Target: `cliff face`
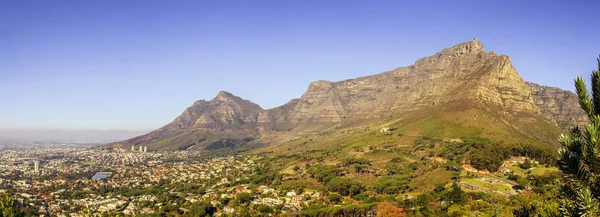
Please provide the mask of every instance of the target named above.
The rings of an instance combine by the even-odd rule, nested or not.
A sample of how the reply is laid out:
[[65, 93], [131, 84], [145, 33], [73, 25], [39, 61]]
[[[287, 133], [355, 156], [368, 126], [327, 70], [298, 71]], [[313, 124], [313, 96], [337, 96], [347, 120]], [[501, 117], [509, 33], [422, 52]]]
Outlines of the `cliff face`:
[[588, 120], [588, 118], [578, 104], [578, 99], [576, 94], [570, 91], [559, 89], [559, 88], [543, 86], [528, 82], [535, 103], [545, 117], [554, 121], [561, 129], [566, 130], [575, 126], [583, 126]]
[[[489, 104], [502, 108], [505, 114], [525, 113], [536, 116], [542, 116], [563, 129], [584, 122], [586, 118], [578, 108], [575, 95], [568, 91], [526, 83], [519, 75], [512, 65], [509, 57], [485, 51], [483, 45], [475, 39], [443, 50], [434, 55], [417, 60], [414, 65], [378, 74], [336, 82], [324, 81], [317, 81], [310, 84], [307, 91], [302, 96], [274, 109], [264, 110], [255, 104], [223, 91], [210, 101], [198, 100], [171, 123], [148, 134], [108, 146], [119, 147], [147, 143], [175, 136], [186, 136], [185, 132], [194, 131], [188, 135], [198, 136], [203, 132], [235, 132], [239, 139], [239, 132], [249, 132], [253, 135], [265, 129], [293, 129], [299, 126], [318, 126], [323, 123], [341, 123], [348, 120], [352, 121], [383, 118], [402, 113], [433, 107], [460, 100], [465, 100]], [[228, 134], [219, 133], [226, 139]]]
[[539, 113], [533, 102], [529, 88], [513, 67], [508, 56], [485, 52], [482, 44], [477, 39], [445, 49], [432, 56], [420, 59], [413, 66], [400, 68], [384, 73], [336, 82], [320, 81], [311, 83], [307, 91], [285, 114], [279, 115], [273, 119], [261, 119], [261, 121], [268, 121], [296, 123], [307, 123], [339, 122], [349, 119], [366, 119], [386, 117], [393, 113], [411, 111], [459, 99], [471, 99], [484, 101], [502, 106], [511, 111], [518, 112], [522, 111]]

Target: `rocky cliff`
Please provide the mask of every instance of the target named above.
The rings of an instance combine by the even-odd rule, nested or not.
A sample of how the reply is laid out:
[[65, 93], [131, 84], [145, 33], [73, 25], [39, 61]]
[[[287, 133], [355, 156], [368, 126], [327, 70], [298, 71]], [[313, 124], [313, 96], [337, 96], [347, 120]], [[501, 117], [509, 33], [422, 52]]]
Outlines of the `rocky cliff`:
[[[293, 129], [299, 126], [342, 123], [349, 120], [355, 121], [378, 119], [388, 117], [393, 114], [401, 114], [458, 101], [470, 101], [502, 108], [504, 115], [515, 115], [521, 113], [541, 117], [563, 129], [586, 120], [577, 107], [576, 98], [571, 92], [524, 82], [512, 65], [509, 56], [484, 51], [484, 46], [475, 39], [443, 50], [432, 56], [418, 59], [413, 66], [402, 67], [383, 73], [335, 82], [325, 81], [317, 81], [310, 84], [307, 91], [300, 97], [274, 109], [264, 110], [255, 104], [223, 91], [210, 101], [201, 100], [196, 102], [171, 123], [148, 134], [118, 143], [113, 143], [111, 147], [149, 143], [175, 136], [199, 136], [206, 132], [250, 132], [249, 136], [264, 130], [277, 129]], [[228, 134], [220, 134], [227, 139]], [[192, 138], [183, 141], [194, 141]], [[188, 133], [200, 131], [203, 133]]]
[[588, 118], [578, 104], [578, 99], [576, 94], [570, 91], [564, 90], [554, 87], [543, 86], [528, 82], [535, 103], [545, 117], [555, 122], [561, 129], [566, 130], [575, 126], [583, 126], [588, 120]]
[[324, 81], [319, 81], [311, 83], [306, 93], [298, 100], [287, 106], [286, 114], [270, 115], [268, 111], [263, 112], [260, 116], [272, 116], [272, 118], [261, 118], [262, 121], [299, 123], [316, 122], [339, 122], [349, 119], [368, 119], [388, 116], [392, 113], [399, 113], [411, 111], [459, 99], [468, 99], [479, 100], [503, 106], [508, 110], [514, 112], [527, 112], [540, 113], [535, 105], [529, 88], [512, 65], [508, 56], [496, 54], [492, 52], [486, 53], [482, 44], [475, 40], [448, 48], [432, 56], [420, 59], [413, 66], [403, 67], [384, 73], [336, 82]]

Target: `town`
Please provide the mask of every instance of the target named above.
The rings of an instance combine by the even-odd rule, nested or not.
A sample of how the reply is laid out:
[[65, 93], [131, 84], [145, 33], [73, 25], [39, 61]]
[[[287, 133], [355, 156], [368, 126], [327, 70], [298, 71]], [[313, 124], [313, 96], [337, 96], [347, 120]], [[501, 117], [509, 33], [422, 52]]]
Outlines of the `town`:
[[177, 212], [183, 214], [199, 211], [219, 215], [249, 212], [249, 209], [271, 210], [282, 213], [298, 211], [309, 204], [324, 201], [323, 193], [298, 190], [283, 190], [252, 183], [250, 179], [262, 165], [257, 162], [261, 157], [243, 156], [233, 156], [205, 159], [196, 151], [149, 152], [141, 147], [129, 149], [97, 149], [85, 147], [59, 146], [26, 146], [29, 148], [0, 148], [0, 192], [10, 191], [28, 215], [45, 216], [86, 216], [90, 214], [110, 213], [122, 215], [139, 215]]

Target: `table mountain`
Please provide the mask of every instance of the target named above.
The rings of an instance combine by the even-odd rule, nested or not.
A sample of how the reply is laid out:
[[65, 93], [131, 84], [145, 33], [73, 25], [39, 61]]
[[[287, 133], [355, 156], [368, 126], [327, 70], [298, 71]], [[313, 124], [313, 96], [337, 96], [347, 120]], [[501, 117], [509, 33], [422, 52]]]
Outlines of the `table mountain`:
[[434, 55], [417, 60], [414, 65], [400, 68], [378, 74], [335, 82], [325, 81], [317, 81], [310, 84], [307, 91], [302, 96], [274, 109], [264, 110], [258, 105], [223, 91], [210, 101], [201, 100], [196, 102], [171, 123], [151, 133], [117, 143], [109, 144], [105, 147], [123, 147], [142, 144], [150, 144], [151, 149], [205, 147], [211, 142], [227, 139], [242, 139], [253, 138], [265, 131], [290, 130], [300, 132], [304, 129], [324, 129], [346, 123], [354, 125], [366, 124], [370, 121], [410, 114], [419, 111], [426, 111], [458, 104], [471, 106], [502, 115], [494, 119], [493, 125], [507, 125], [526, 136], [536, 139], [535, 129], [525, 125], [547, 124], [562, 130], [585, 121], [585, 116], [577, 107], [575, 95], [571, 92], [525, 82], [512, 65], [509, 56], [484, 51], [484, 46], [476, 39], [443, 50]]

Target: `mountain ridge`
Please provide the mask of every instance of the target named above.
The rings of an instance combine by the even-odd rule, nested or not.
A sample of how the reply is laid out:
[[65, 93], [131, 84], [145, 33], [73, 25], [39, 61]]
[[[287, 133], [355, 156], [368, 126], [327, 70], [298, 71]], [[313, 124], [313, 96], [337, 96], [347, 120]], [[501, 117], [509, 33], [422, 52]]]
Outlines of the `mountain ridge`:
[[[310, 83], [305, 93], [300, 97], [278, 107], [266, 110], [255, 104], [225, 91], [221, 91], [210, 101], [201, 100], [197, 101], [172, 122], [148, 134], [120, 142], [108, 144], [104, 147], [123, 147], [148, 143], [186, 133], [201, 131], [206, 134], [226, 132], [236, 136], [224, 135], [221, 139], [255, 137], [264, 131], [315, 129], [322, 129], [346, 122], [358, 122], [384, 118], [396, 114], [401, 114], [451, 103], [456, 101], [469, 100], [501, 107], [504, 114], [513, 116], [519, 113], [525, 113], [542, 118], [563, 130], [584, 120], [583, 113], [575, 107], [564, 105], [560, 99], [568, 99], [569, 104], [573, 99], [573, 92], [537, 85], [524, 81], [513, 66], [509, 56], [485, 51], [484, 46], [476, 39], [444, 49], [431, 56], [418, 59], [413, 65], [401, 67], [382, 73], [334, 82], [321, 80]], [[202, 133], [193, 133], [197, 137]], [[567, 115], [575, 116], [570, 119]]]

